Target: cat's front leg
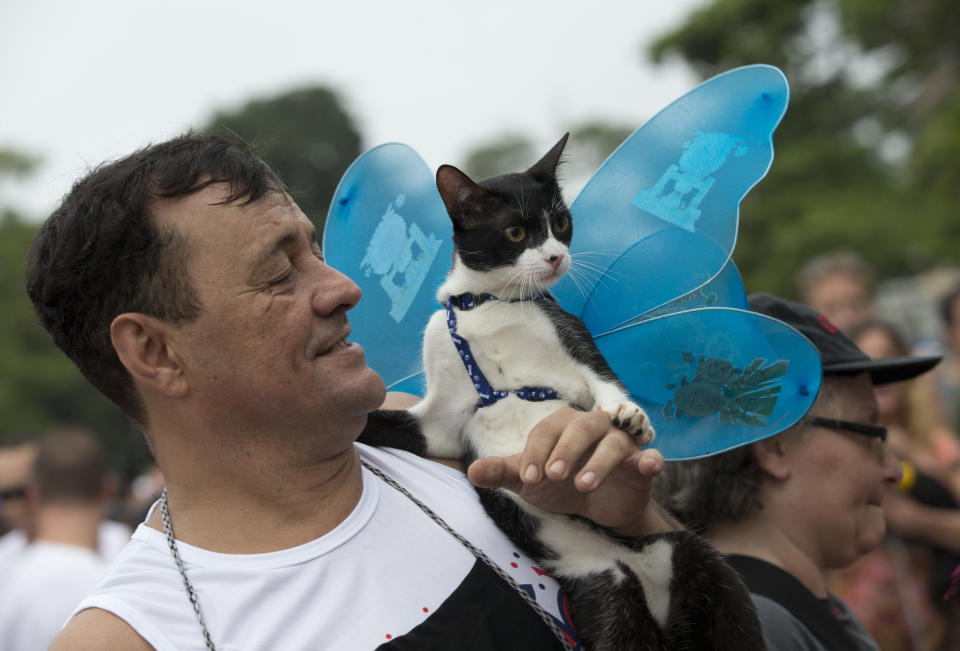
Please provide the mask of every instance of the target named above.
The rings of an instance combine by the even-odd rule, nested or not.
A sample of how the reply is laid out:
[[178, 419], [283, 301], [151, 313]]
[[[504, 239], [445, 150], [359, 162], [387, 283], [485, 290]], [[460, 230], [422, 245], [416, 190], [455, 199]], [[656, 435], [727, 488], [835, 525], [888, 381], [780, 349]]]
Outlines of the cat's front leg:
[[598, 404], [596, 408], [603, 411], [609, 415], [614, 426], [623, 430], [634, 437], [638, 445], [644, 446], [651, 444], [655, 437], [655, 432], [649, 418], [644, 410], [634, 402], [628, 400], [611, 403]]

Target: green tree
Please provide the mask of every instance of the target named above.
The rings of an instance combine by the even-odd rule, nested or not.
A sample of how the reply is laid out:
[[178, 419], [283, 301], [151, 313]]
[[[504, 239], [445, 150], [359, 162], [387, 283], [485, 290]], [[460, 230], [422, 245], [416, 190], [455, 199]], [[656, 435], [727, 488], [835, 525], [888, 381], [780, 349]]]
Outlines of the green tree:
[[[65, 355], [55, 347], [45, 330], [39, 325], [25, 291], [25, 265], [28, 250], [38, 226], [9, 208], [0, 206], [0, 333], [0, 413], [0, 441], [17, 433], [40, 430], [58, 424], [80, 425], [92, 429], [104, 442], [114, 467], [126, 473], [132, 473], [149, 458], [149, 453], [138, 430], [118, 409], [90, 385]], [[12, 176], [28, 176], [39, 159], [8, 149], [0, 149], [0, 180], [8, 180]]]
[[[570, 128], [570, 137], [564, 155], [564, 177], [589, 177], [614, 149], [630, 135], [632, 129], [621, 125], [611, 124], [598, 119], [584, 122]], [[479, 180], [502, 174], [522, 171], [534, 164], [553, 142], [539, 151], [528, 137], [515, 133], [508, 133], [489, 143], [477, 146], [468, 153], [463, 169], [472, 178]], [[558, 130], [557, 139], [563, 134]]]
[[529, 138], [520, 134], [510, 133], [499, 136], [497, 140], [475, 147], [468, 153], [462, 170], [475, 180], [481, 180], [502, 174], [517, 172], [526, 169], [536, 161], [533, 143]]
[[776, 157], [770, 173], [747, 197], [741, 207], [740, 235], [735, 256], [749, 290], [764, 289], [792, 295], [792, 271], [808, 257], [837, 247], [855, 248], [885, 275], [908, 273], [941, 261], [956, 261], [960, 223], [955, 218], [960, 162], [955, 154], [960, 138], [960, 97], [958, 93], [960, 5], [949, 0], [716, 0], [689, 15], [685, 23], [653, 44], [649, 52], [655, 62], [678, 54], [704, 78], [740, 65], [762, 62], [780, 66], [791, 83], [791, 105], [775, 136]]
[[347, 167], [360, 153], [361, 139], [353, 121], [343, 108], [335, 92], [327, 88], [316, 86], [289, 91], [275, 97], [251, 100], [239, 109], [217, 112], [203, 131], [218, 133], [228, 130], [255, 146], [259, 155], [269, 163], [288, 187], [304, 212], [321, 232], [335, 188]]

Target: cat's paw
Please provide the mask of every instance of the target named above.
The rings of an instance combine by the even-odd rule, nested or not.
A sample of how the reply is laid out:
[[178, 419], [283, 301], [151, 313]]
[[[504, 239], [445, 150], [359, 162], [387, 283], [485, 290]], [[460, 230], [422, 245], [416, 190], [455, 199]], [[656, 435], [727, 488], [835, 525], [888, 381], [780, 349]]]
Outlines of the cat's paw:
[[613, 425], [625, 431], [634, 437], [638, 445], [644, 446], [652, 443], [655, 437], [655, 432], [645, 411], [633, 402], [621, 402], [599, 407], [610, 416]]

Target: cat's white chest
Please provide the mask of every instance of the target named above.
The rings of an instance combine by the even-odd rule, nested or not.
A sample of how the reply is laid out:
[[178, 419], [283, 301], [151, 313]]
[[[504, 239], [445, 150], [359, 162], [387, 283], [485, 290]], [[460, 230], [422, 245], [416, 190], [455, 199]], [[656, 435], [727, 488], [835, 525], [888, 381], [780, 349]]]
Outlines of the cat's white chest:
[[[457, 404], [463, 416], [462, 432], [480, 454], [505, 455], [520, 451], [530, 428], [562, 404], [576, 404], [588, 409], [595, 401], [585, 375], [589, 371], [565, 351], [548, 316], [532, 302], [514, 303], [497, 301], [485, 303], [471, 310], [455, 310], [453, 327], [447, 313], [437, 313], [428, 326], [425, 341], [425, 361], [431, 391], [440, 391], [447, 410]], [[521, 399], [514, 394], [476, 410], [481, 393], [488, 390], [513, 392], [530, 387], [548, 387], [558, 394], [558, 399], [536, 402]], [[458, 349], [454, 342], [454, 334], [463, 342]]]
[[469, 346], [478, 367], [494, 389], [507, 391], [532, 386], [551, 386], [568, 400], [574, 402], [581, 398], [586, 387], [578, 388], [579, 364], [569, 356], [559, 340], [552, 323], [545, 313], [532, 303], [490, 302], [469, 311], [455, 311], [457, 333]]

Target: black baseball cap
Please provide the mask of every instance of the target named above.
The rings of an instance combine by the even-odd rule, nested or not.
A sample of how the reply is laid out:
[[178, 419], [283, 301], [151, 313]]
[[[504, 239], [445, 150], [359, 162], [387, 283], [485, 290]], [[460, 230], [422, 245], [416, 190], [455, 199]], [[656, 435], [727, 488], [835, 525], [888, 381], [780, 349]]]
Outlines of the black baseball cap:
[[824, 375], [854, 375], [864, 371], [869, 372], [873, 384], [885, 384], [910, 379], [929, 370], [942, 360], [942, 356], [923, 356], [881, 359], [871, 359], [825, 317], [807, 306], [765, 293], [756, 293], [749, 296], [748, 300], [752, 311], [775, 318], [796, 329], [814, 344], [820, 355]]

